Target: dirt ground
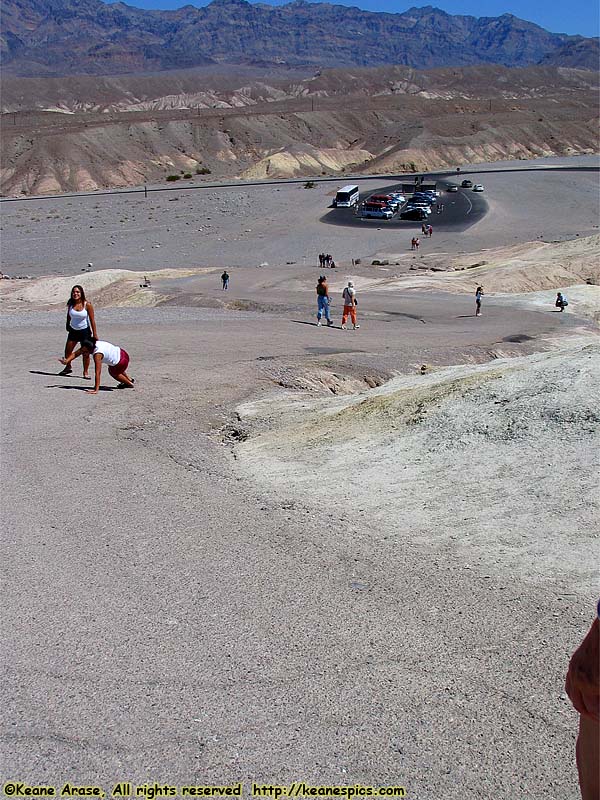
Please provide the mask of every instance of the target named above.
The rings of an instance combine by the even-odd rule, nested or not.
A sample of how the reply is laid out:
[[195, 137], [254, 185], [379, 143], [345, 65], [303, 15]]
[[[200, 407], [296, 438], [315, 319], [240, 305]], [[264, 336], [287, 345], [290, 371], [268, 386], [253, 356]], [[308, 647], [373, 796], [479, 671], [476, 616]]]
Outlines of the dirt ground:
[[[119, 780], [180, 784], [270, 783], [402, 785], [414, 799], [505, 797], [577, 799], [574, 749], [577, 718], [562, 688], [568, 659], [592, 621], [597, 591], [599, 400], [596, 173], [527, 172], [498, 174], [477, 166], [491, 210], [476, 226], [434, 237], [415, 258], [397, 232], [333, 227], [320, 222], [328, 195], [324, 188], [239, 189], [231, 214], [219, 211], [227, 192], [162, 199], [150, 218], [142, 200], [125, 220], [123, 198], [61, 198], [69, 220], [39, 203], [3, 206], [3, 270], [33, 277], [1, 281], [3, 525], [2, 778], [60, 785], [68, 780], [110, 788]], [[120, 392], [105, 374], [99, 396], [88, 396], [77, 364], [73, 378], [57, 376], [64, 339], [64, 303], [74, 282], [82, 282], [96, 306], [99, 335], [129, 351], [136, 390]], [[316, 327], [314, 256], [323, 249], [340, 259], [339, 273], [329, 272], [335, 327]], [[351, 276], [358, 287], [360, 330], [340, 330], [341, 288]], [[213, 219], [200, 245], [195, 229], [200, 201]], [[474, 285], [485, 285], [483, 317], [474, 317]], [[552, 305], [559, 287], [570, 297], [565, 314]], [[219, 287], [223, 265], [232, 273], [229, 293]], [[81, 223], [94, 210], [101, 233]]]

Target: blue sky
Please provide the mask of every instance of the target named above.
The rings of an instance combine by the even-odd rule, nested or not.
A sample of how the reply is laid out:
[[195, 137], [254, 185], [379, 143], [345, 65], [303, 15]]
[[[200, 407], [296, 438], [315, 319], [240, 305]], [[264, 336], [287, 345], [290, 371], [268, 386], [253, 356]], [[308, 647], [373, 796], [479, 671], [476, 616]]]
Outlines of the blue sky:
[[[443, 0], [439, 1], [398, 3], [393, 0], [330, 0], [337, 4], [357, 7], [370, 11], [381, 11], [393, 13], [400, 13], [411, 7], [431, 5], [441, 9], [450, 14], [458, 14], [495, 17], [506, 12], [535, 23], [552, 32], [595, 36], [599, 36], [599, 0], [571, 0], [567, 2], [560, 0], [511, 0], [481, 0]], [[208, 1], [198, 0], [194, 2], [183, 0], [124, 0], [128, 5], [148, 9], [175, 9], [187, 4], [198, 6], [208, 5]], [[261, 0], [272, 5], [283, 5], [287, 0]]]

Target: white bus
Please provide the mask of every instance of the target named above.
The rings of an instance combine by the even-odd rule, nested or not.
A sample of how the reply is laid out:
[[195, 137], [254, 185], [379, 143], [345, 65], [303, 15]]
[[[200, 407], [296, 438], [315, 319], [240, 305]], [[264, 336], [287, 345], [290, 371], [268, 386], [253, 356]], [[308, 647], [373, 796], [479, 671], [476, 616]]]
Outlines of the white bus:
[[335, 207], [351, 207], [359, 203], [359, 188], [355, 185], [348, 185], [337, 191], [336, 197], [334, 203]]

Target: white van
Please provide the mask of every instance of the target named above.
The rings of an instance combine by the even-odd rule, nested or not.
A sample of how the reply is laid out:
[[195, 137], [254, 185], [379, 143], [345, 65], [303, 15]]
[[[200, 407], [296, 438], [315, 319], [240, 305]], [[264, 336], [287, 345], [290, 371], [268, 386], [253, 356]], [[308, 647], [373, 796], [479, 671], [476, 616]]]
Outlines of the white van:
[[366, 218], [391, 219], [394, 215], [390, 208], [387, 207], [382, 204], [376, 205], [364, 205], [361, 211], [361, 217]]
[[358, 203], [360, 195], [358, 186], [354, 185], [348, 185], [337, 191], [334, 203], [335, 207], [352, 207]]

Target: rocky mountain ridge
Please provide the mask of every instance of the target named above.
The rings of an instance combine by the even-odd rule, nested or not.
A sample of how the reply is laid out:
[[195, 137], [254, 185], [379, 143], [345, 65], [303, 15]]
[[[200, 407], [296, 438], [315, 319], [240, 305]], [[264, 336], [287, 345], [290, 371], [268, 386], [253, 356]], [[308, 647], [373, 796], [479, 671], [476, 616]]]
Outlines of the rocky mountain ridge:
[[277, 7], [249, 3], [244, 0], [216, 0], [201, 9], [189, 5], [175, 11], [146, 11], [122, 3], [106, 4], [99, 0], [3, 0], [1, 12], [2, 19], [0, 43], [4, 73], [26, 76], [103, 75], [182, 69], [211, 64], [241, 64], [261, 66], [345, 67], [396, 64], [422, 69], [492, 63], [515, 67], [535, 64], [598, 69], [598, 39], [552, 33], [507, 13], [497, 18], [451, 15], [431, 6], [410, 9], [400, 14], [366, 12], [360, 9], [324, 3], [309, 3], [299, 0]]

